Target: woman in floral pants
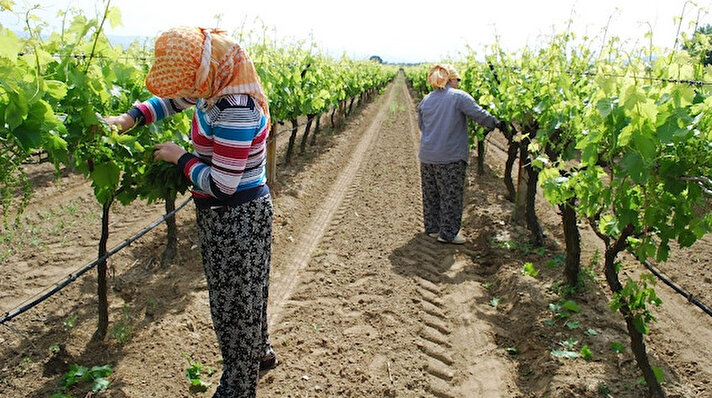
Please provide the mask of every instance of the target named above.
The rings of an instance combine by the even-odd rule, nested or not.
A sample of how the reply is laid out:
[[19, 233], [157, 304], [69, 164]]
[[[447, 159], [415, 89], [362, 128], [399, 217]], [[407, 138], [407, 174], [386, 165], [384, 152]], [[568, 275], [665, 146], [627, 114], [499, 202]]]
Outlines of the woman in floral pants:
[[459, 234], [463, 208], [463, 193], [466, 168], [469, 158], [469, 140], [466, 121], [468, 117], [483, 126], [490, 129], [500, 126], [500, 122], [480, 107], [468, 93], [457, 88], [461, 77], [451, 65], [440, 64], [430, 69], [427, 82], [435, 89], [418, 104], [418, 122], [422, 134], [419, 155], [421, 170], [425, 232], [440, 242], [458, 244], [463, 244], [466, 240]]
[[270, 127], [268, 103], [253, 63], [241, 47], [220, 31], [201, 28], [173, 28], [160, 35], [155, 44], [155, 61], [146, 78], [147, 87], [155, 96], [131, 109], [128, 113], [106, 119], [111, 124], [117, 125], [123, 132], [138, 124], [151, 123], [190, 108], [195, 108], [191, 132], [195, 153], [188, 153], [174, 142], [156, 144], [154, 158], [175, 164], [192, 183], [200, 245], [208, 287], [212, 319], [223, 358], [223, 374], [214, 397], [255, 397], [260, 370], [276, 366], [276, 358], [269, 342], [267, 312], [273, 208], [265, 171], [266, 144]]

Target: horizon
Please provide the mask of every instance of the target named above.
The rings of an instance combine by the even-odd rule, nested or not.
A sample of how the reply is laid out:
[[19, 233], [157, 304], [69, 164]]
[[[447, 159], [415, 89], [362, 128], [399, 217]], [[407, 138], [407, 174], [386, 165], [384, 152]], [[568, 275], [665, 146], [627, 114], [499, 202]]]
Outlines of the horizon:
[[[653, 44], [661, 48], [672, 48], [679, 33], [691, 33], [695, 23], [703, 25], [712, 23], [708, 11], [688, 1], [628, 0], [619, 4], [614, 0], [586, 1], [550, 0], [548, 6], [515, 0], [505, 0], [495, 3], [480, 4], [458, 0], [448, 3], [454, 11], [445, 10], [443, 18], [434, 18], [420, 2], [364, 0], [359, 6], [349, 5], [344, 14], [330, 8], [333, 4], [322, 0], [306, 0], [298, 4], [277, 0], [265, 0], [260, 8], [210, 4], [196, 10], [190, 9], [188, 0], [174, 0], [170, 9], [134, 0], [113, 0], [110, 5], [121, 10], [122, 26], [106, 26], [107, 37], [135, 37], [143, 40], [155, 38], [161, 31], [177, 25], [202, 26], [218, 26], [233, 34], [239, 33], [265, 35], [278, 42], [312, 41], [331, 56], [347, 55], [351, 58], [360, 59], [378, 56], [386, 63], [433, 63], [455, 58], [471, 50], [480, 55], [495, 42], [507, 51], [515, 52], [527, 47], [536, 47], [554, 34], [570, 30], [581, 40], [599, 46], [604, 38], [619, 37], [623, 45], [634, 48], [648, 46], [646, 32], [651, 31]], [[76, 7], [92, 18], [98, 10], [96, 2], [89, 0], [72, 0], [43, 6], [34, 14], [51, 29], [57, 31], [55, 16], [60, 9], [59, 4]], [[22, 30], [23, 20], [4, 10], [0, 15], [0, 25], [15, 31]], [[165, 14], [159, 21], [145, 22], [157, 14]], [[21, 12], [24, 2], [15, 2], [14, 11]], [[709, 8], [712, 1], [701, 3]], [[675, 18], [680, 13], [683, 17], [677, 22]]]

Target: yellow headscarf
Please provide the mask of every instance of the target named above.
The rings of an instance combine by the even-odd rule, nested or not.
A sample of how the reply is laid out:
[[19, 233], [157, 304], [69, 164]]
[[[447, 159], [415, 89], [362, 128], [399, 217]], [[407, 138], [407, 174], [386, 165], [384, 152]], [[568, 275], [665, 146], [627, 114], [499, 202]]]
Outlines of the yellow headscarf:
[[437, 64], [430, 69], [428, 76], [428, 82], [433, 88], [438, 89], [444, 89], [447, 83], [451, 79], [459, 79], [460, 76], [453, 66], [448, 64]]
[[230, 94], [249, 94], [263, 110], [265, 115], [269, 115], [268, 102], [253, 62], [240, 46], [220, 30], [195, 27], [178, 27], [167, 30], [159, 36], [155, 44], [155, 61], [146, 78], [146, 85], [149, 91], [157, 96], [167, 98], [180, 98], [184, 97], [213, 99]]

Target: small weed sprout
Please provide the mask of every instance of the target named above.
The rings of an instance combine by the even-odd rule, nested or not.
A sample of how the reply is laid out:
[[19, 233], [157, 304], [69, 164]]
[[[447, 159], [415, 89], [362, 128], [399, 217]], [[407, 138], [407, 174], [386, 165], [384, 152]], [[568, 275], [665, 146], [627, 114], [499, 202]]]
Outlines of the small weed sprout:
[[210, 376], [214, 374], [215, 370], [197, 361], [194, 361], [190, 355], [184, 353], [183, 355], [187, 360], [189, 365], [186, 369], [186, 375], [191, 385], [191, 390], [195, 390], [201, 392], [205, 392], [212, 383], [201, 379], [201, 375], [204, 373]]

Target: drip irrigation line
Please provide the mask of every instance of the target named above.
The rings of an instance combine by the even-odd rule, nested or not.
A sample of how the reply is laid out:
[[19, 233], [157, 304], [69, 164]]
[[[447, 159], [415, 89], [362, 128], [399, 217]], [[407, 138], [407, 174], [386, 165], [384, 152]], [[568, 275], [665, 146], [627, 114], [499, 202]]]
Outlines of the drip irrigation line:
[[46, 300], [64, 288], [79, 277], [97, 265], [101, 263], [146, 234], [152, 230], [172, 216], [178, 211], [185, 207], [192, 199], [192, 197], [187, 199], [175, 209], [150, 225], [142, 231], [112, 249], [103, 256], [88, 264], [77, 271], [71, 274], [65, 279], [57, 284], [50, 290], [43, 294], [39, 297], [34, 299], [30, 302], [22, 305], [14, 310], [5, 313], [0, 319], [0, 326], [6, 322], [27, 311]]
[[712, 317], [712, 310], [707, 306], [694, 297], [694, 295], [686, 291], [673, 282], [661, 272], [655, 268], [652, 264], [645, 260], [641, 261], [639, 260], [649, 271], [664, 283], [671, 288], [676, 292], [687, 299], [687, 301], [693, 304], [699, 308], [708, 315]]
[[509, 151], [498, 144], [500, 143], [498, 143], [490, 139], [486, 136], [485, 139], [486, 142], [494, 146], [503, 152], [507, 153]]

